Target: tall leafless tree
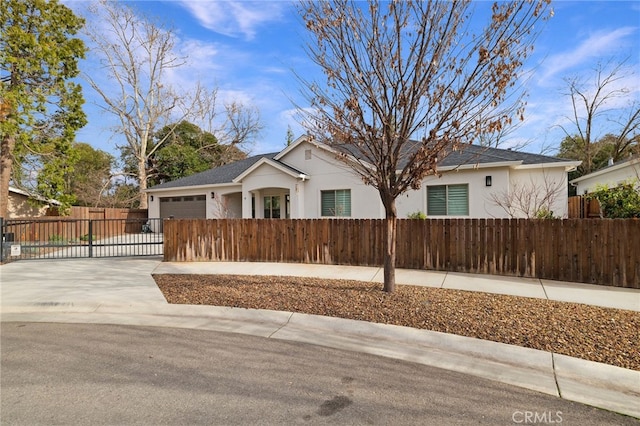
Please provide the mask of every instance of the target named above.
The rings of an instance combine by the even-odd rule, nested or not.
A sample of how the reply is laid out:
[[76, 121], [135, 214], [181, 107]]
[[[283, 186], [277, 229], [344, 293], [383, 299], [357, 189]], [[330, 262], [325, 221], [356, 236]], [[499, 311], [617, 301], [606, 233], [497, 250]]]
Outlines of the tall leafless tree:
[[301, 1], [299, 8], [311, 36], [307, 49], [309, 56], [322, 70], [326, 78], [324, 83], [300, 78], [309, 107], [304, 110], [304, 122], [312, 136], [334, 148], [338, 155], [365, 183], [377, 189], [385, 209], [387, 226], [384, 260], [384, 291], [391, 292], [395, 287], [396, 232], [397, 215], [395, 199], [409, 189], [418, 189], [427, 175], [438, 173], [438, 163], [449, 153], [487, 134], [498, 132], [524, 113], [518, 78], [523, 62], [532, 50], [538, 27], [548, 12], [548, 1], [512, 1], [493, 5], [486, 25], [475, 33], [474, 7], [483, 8], [485, 4], [466, 1], [422, 1], [358, 2], [346, 0], [326, 1]]
[[90, 8], [94, 16], [88, 28], [87, 34], [93, 45], [93, 51], [100, 56], [103, 73], [98, 75], [107, 78], [108, 84], [92, 75], [85, 74], [86, 79], [92, 87], [100, 96], [104, 103], [99, 105], [107, 112], [116, 115], [120, 123], [116, 130], [122, 133], [131, 152], [136, 158], [139, 186], [140, 208], [147, 208], [146, 194], [147, 184], [147, 163], [153, 132], [170, 121], [172, 114], [178, 113], [180, 120], [171, 120], [178, 123], [184, 116], [178, 109], [183, 97], [174, 92], [170, 86], [166, 85], [166, 74], [171, 70], [185, 64], [185, 59], [174, 55], [174, 34], [170, 31], [165, 31], [149, 20], [138, 16], [134, 10], [121, 4], [103, 1]]
[[[168, 74], [185, 65], [189, 59], [175, 54], [175, 34], [141, 15], [128, 6], [103, 0], [91, 9], [97, 17], [88, 28], [87, 35], [92, 42], [95, 52], [100, 56], [103, 69], [102, 77], [107, 77], [107, 81], [85, 74], [86, 79], [104, 103], [100, 105], [105, 111], [118, 117], [119, 123], [116, 131], [124, 135], [126, 142], [126, 152], [134, 156], [136, 161], [136, 178], [139, 184], [139, 208], [147, 208], [146, 188], [148, 184], [149, 158], [168, 141], [172, 133], [167, 131], [163, 140], [153, 140], [154, 133], [163, 128], [175, 126], [184, 120], [208, 119], [210, 124], [214, 122], [218, 113], [216, 101], [217, 89], [208, 90], [197, 83], [192, 93], [179, 92], [169, 84]], [[216, 128], [214, 135], [221, 142], [237, 148], [252, 140], [261, 129], [259, 115], [254, 108], [246, 107], [241, 102], [229, 102], [224, 107], [225, 118], [222, 125]]]
[[632, 75], [624, 69], [625, 61], [614, 64], [611, 60], [605, 63], [598, 64], [594, 70], [593, 80], [588, 82], [578, 77], [573, 77], [565, 79], [567, 86], [566, 94], [571, 100], [571, 117], [567, 117], [571, 125], [560, 126], [566, 135], [566, 139], [581, 151], [579, 159], [583, 161], [581, 168], [583, 174], [591, 173], [594, 169], [594, 159], [598, 153], [599, 147], [605, 144], [598, 144], [604, 135], [596, 133], [607, 127], [607, 145], [612, 149], [610, 154], [614, 162], [620, 160], [632, 143], [640, 143], [640, 103], [631, 97], [631, 91], [623, 82]]
[[237, 151], [249, 152], [252, 144], [264, 128], [258, 109], [250, 105], [246, 105], [239, 101], [235, 100], [224, 102], [222, 106], [223, 111], [219, 110], [218, 90], [215, 88], [210, 90], [202, 89], [198, 91], [195, 100], [196, 110], [195, 117], [198, 122], [202, 123], [202, 129], [216, 136], [217, 143], [227, 148], [222, 154], [223, 163], [238, 160]]

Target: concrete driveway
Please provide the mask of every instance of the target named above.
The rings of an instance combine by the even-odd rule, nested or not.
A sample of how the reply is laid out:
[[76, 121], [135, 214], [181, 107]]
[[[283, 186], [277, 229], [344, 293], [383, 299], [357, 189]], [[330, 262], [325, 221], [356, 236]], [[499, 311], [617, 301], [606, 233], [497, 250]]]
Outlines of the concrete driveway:
[[44, 308], [56, 308], [70, 310], [92, 311], [100, 306], [137, 307], [163, 306], [168, 304], [152, 278], [152, 272], [162, 262], [160, 257], [116, 257], [112, 258], [74, 259], [19, 261], [0, 266], [0, 278], [3, 284], [1, 290], [1, 300], [3, 311], [23, 309]]

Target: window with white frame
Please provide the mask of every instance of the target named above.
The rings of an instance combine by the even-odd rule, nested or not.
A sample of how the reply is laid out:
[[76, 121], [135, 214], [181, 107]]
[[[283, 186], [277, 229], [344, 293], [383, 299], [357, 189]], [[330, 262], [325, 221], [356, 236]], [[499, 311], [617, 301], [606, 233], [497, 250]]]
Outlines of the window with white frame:
[[346, 189], [344, 190], [335, 190], [321, 191], [321, 216], [326, 217], [351, 217], [351, 198], [350, 189]]
[[280, 196], [265, 196], [264, 199], [264, 218], [278, 219], [281, 217], [280, 204]]
[[468, 184], [456, 184], [454, 185], [441, 185], [427, 186], [427, 216], [464, 216], [469, 215], [469, 197]]

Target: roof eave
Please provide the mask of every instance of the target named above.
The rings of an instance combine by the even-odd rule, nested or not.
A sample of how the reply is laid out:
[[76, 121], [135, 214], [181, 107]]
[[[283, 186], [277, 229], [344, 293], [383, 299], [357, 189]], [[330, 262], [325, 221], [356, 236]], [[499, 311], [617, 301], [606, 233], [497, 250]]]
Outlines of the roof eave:
[[217, 187], [238, 186], [238, 183], [229, 182], [231, 183], [225, 183], [207, 184], [197, 185], [179, 186], [175, 187], [155, 188], [150, 188], [145, 190], [146, 193], [171, 191], [178, 190], [185, 190], [210, 188]]
[[602, 175], [612, 171], [614, 171], [628, 167], [632, 167], [637, 164], [640, 164], [640, 159], [635, 159], [626, 162], [620, 163], [616, 165], [605, 168], [577, 178], [572, 180], [571, 183], [575, 183], [584, 180]]
[[299, 145], [305, 142], [309, 141], [309, 136], [305, 135], [303, 135], [299, 137], [289, 145], [277, 154], [274, 156], [274, 160], [279, 160], [285, 156]]
[[523, 162], [520, 160], [516, 161], [508, 161], [485, 163], [472, 163], [459, 165], [445, 166], [438, 166], [438, 171], [464, 170], [481, 169], [488, 168], [511, 167], [515, 167], [519, 166]]
[[9, 187], [9, 192], [13, 192], [27, 197], [35, 200], [39, 202], [59, 206], [63, 205], [60, 201], [53, 199], [48, 199], [36, 194], [32, 194], [28, 192], [12, 186]]
[[562, 167], [568, 172], [574, 170], [581, 164], [581, 161], [562, 161], [558, 162], [542, 163], [526, 164], [522, 164], [513, 168], [520, 170], [528, 169], [547, 168], [545, 169], [552, 168], [557, 168]]
[[284, 173], [292, 177], [297, 178], [301, 178], [302, 174], [307, 180], [308, 176], [292, 170], [280, 163], [267, 158], [263, 157], [231, 181], [237, 184], [241, 183], [243, 179], [249, 175], [258, 168], [263, 165], [268, 165], [275, 168]]

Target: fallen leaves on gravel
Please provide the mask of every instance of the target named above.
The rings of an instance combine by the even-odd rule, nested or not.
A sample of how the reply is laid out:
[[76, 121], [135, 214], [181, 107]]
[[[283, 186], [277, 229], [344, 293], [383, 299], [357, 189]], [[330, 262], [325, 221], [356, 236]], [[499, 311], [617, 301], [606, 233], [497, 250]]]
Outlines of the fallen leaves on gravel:
[[344, 318], [419, 328], [494, 341], [552, 352], [636, 370], [640, 370], [640, 313], [558, 301], [416, 286], [398, 286], [392, 295], [381, 291], [381, 284], [347, 280], [332, 280], [302, 277], [216, 275], [182, 275], [162, 274], [153, 277], [169, 303], [226, 306], [244, 308], [278, 310]]

